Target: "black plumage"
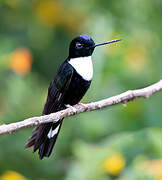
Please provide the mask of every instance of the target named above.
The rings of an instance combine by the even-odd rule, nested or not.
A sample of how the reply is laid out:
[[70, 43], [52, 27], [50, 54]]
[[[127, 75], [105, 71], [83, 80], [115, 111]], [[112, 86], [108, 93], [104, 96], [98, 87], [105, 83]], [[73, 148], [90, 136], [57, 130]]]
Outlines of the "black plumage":
[[[88, 89], [90, 85], [91, 81], [87, 81], [83, 79], [69, 63], [68, 64], [69, 59], [67, 59], [61, 66], [54, 80], [50, 85], [49, 89], [48, 90], [48, 94], [46, 103], [44, 107], [43, 114], [44, 115], [59, 111], [64, 109], [67, 107], [64, 105], [74, 105], [78, 103], [84, 95]], [[28, 148], [32, 146], [34, 147], [33, 152], [35, 152], [38, 148], [39, 150], [39, 156], [41, 160], [45, 155], [45, 157], [49, 157], [52, 151], [52, 149], [55, 143], [62, 124], [63, 120], [61, 120], [56, 123], [49, 123], [37, 126], [34, 130], [32, 136], [29, 140], [27, 146], [26, 144], [26, 148]], [[47, 135], [51, 128], [54, 130], [54, 129], [58, 127], [60, 124], [58, 132], [56, 135], [49, 139]]]
[[[92, 77], [86, 79], [81, 73], [77, 71], [78, 69], [74, 66], [77, 66], [77, 62], [81, 60], [84, 64], [86, 60], [91, 62], [91, 58], [83, 58], [86, 57], [91, 57], [95, 47], [101, 45], [109, 43], [119, 41], [117, 40], [104, 43], [96, 44], [89, 36], [85, 35], [81, 35], [72, 40], [70, 44], [69, 53], [68, 57], [60, 67], [59, 70], [54, 79], [49, 86], [47, 99], [43, 111], [43, 115], [45, 115], [65, 109], [67, 105], [74, 105], [78, 103], [83, 97], [90, 86]], [[33, 131], [31, 138], [29, 138], [28, 142], [25, 148], [29, 148], [33, 146], [33, 152], [39, 150], [39, 156], [41, 160], [44, 157], [49, 157], [55, 144], [58, 135], [60, 131], [62, 125], [63, 119], [60, 119], [58, 122], [54, 123], [51, 122], [46, 124], [38, 125]], [[82, 72], [91, 70], [93, 76], [93, 69], [88, 69], [86, 66], [85, 69], [81, 69]], [[75, 64], [71, 63], [71, 59], [75, 61]], [[94, 68], [91, 65], [90, 68]]]

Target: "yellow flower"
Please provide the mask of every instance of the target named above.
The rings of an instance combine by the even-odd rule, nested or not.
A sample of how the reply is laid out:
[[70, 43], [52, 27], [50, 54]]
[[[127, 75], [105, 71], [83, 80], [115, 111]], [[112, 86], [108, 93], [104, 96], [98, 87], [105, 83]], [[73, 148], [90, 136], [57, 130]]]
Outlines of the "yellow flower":
[[19, 48], [21, 49], [18, 49], [12, 54], [10, 64], [10, 68], [16, 73], [21, 75], [25, 75], [26, 74], [30, 71], [32, 62], [32, 57], [31, 53], [28, 49], [24, 48]]
[[156, 180], [162, 180], [162, 159], [154, 159], [156, 160], [151, 160], [147, 162], [146, 161], [146, 166], [149, 173], [152, 174], [156, 175]]
[[125, 59], [124, 57], [126, 66], [128, 66], [128, 69], [135, 71], [138, 71], [143, 70], [144, 66], [145, 67], [147, 57], [145, 56], [147, 56], [146, 52], [145, 47], [138, 44], [133, 44], [135, 45], [130, 45], [128, 49], [126, 50]]
[[46, 0], [44, 1], [40, 1], [39, 4], [36, 5], [36, 10], [35, 8], [36, 15], [40, 21], [48, 25], [57, 25], [61, 23], [62, 21], [62, 16], [64, 9], [65, 11], [65, 7], [63, 7], [63, 5], [59, 2], [54, 1], [50, 0]]
[[26, 178], [20, 174], [14, 171], [7, 171], [7, 172], [3, 174], [0, 178], [0, 180], [26, 180]]
[[158, 175], [156, 180], [162, 180], [162, 172], [159, 176]]
[[107, 158], [108, 159], [104, 160], [103, 167], [105, 171], [106, 172], [113, 175], [117, 175], [122, 171], [125, 166], [125, 161], [123, 157], [123, 156], [120, 155], [120, 154], [116, 154], [112, 156]]

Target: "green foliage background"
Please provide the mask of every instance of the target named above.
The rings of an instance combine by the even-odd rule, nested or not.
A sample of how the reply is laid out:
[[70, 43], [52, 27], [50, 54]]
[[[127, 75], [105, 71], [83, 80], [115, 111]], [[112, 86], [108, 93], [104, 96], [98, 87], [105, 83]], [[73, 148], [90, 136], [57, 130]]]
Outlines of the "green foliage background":
[[[68, 46], [72, 38], [81, 34], [88, 34], [97, 42], [119, 38], [124, 39], [120, 43], [114, 44], [108, 47], [97, 48], [93, 56], [94, 70], [94, 78], [91, 87], [82, 102], [89, 102], [98, 100], [121, 93], [129, 89], [134, 89], [141, 88], [160, 80], [162, 73], [162, 23], [161, 19], [162, 15], [162, 0], [108, 0], [92, 0], [88, 1], [82, 0], [59, 0], [37, 0], [33, 1], [17, 0], [0, 0], [0, 123], [10, 123], [22, 120], [29, 117], [41, 115], [42, 110], [46, 99], [47, 89], [59, 66], [68, 55]], [[66, 180], [76, 179], [81, 180], [130, 179], [128, 180], [160, 179], [161, 172], [155, 170], [153, 161], [158, 163], [162, 157], [162, 113], [161, 109], [162, 95], [160, 92], [147, 99], [139, 99], [132, 102], [128, 103], [126, 107], [119, 105], [93, 112], [90, 112], [68, 118], [65, 120], [54, 150], [50, 158], [40, 161], [37, 154], [32, 154], [31, 150], [25, 151], [24, 146], [28, 138], [31, 134], [32, 128], [24, 129], [18, 132], [8, 135], [8, 134], [0, 136], [0, 175], [4, 174], [6, 171], [11, 170], [18, 172], [28, 179], [35, 180], [49, 180], [53, 179]], [[11, 65], [12, 61], [12, 54], [18, 49], [23, 47], [31, 52], [33, 59], [32, 68], [30, 72], [23, 75], [15, 73]], [[102, 162], [107, 158], [116, 153], [120, 154], [124, 157], [125, 163], [125, 167], [118, 173], [114, 175], [103, 171]], [[150, 165], [153, 172], [154, 173], [150, 173]]]

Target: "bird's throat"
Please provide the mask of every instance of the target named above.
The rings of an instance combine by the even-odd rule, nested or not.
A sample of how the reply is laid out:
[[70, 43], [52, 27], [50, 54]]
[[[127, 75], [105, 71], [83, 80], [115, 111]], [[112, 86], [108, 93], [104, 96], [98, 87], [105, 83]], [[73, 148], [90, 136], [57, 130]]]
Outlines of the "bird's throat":
[[71, 64], [76, 71], [81, 77], [82, 75], [82, 78], [88, 81], [92, 80], [93, 74], [93, 66], [91, 56], [87, 56], [89, 57], [82, 57], [72, 58], [69, 60], [69, 64]]

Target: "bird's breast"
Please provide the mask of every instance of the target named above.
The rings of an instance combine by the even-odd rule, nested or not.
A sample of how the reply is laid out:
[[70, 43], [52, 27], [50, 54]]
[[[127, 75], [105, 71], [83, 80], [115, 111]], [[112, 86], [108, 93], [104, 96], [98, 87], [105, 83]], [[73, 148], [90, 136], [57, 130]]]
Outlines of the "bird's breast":
[[85, 94], [90, 86], [91, 82], [92, 81], [88, 81], [84, 79], [75, 71], [71, 80], [71, 82], [66, 93], [66, 94], [65, 98], [64, 103], [67, 104], [73, 105], [78, 103], [82, 98]]
[[70, 59], [69, 64], [71, 64], [76, 71], [84, 80], [88, 81], [92, 80], [93, 74], [93, 66], [91, 56], [87, 56], [89, 57], [84, 57], [72, 58]]

